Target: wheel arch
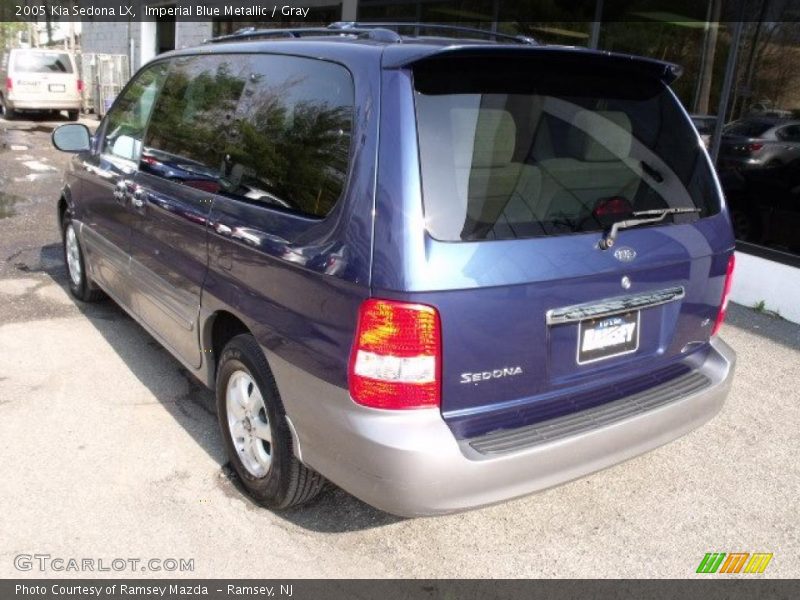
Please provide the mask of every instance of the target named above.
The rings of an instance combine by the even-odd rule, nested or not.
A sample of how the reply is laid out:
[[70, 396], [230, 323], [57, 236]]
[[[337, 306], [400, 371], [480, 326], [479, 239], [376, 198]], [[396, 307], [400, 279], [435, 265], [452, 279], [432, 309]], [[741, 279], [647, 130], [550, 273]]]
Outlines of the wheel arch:
[[246, 325], [243, 319], [226, 309], [219, 309], [210, 314], [205, 321], [201, 331], [201, 348], [205, 359], [208, 365], [209, 384], [213, 385], [215, 381], [219, 357], [225, 345], [235, 336], [241, 334], [249, 334], [255, 337], [251, 328]]

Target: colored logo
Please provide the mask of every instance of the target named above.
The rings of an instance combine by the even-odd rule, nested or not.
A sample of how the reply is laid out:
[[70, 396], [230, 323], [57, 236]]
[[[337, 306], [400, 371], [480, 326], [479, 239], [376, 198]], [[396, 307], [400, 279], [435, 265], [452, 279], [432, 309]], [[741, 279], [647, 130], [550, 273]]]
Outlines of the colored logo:
[[697, 568], [696, 572], [705, 574], [712, 573], [726, 574], [743, 573], [753, 574], [758, 573], [764, 573], [767, 566], [773, 557], [773, 553], [706, 553], [704, 557]]

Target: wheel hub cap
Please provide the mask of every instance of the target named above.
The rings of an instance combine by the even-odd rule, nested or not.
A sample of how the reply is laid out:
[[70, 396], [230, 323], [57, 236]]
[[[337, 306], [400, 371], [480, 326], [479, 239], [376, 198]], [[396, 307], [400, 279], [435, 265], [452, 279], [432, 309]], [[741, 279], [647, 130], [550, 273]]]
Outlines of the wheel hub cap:
[[80, 258], [80, 252], [76, 234], [71, 223], [67, 228], [66, 232], [65, 241], [66, 258], [69, 275], [72, 282], [75, 286], [79, 286], [81, 282], [82, 272]]
[[247, 471], [255, 477], [264, 477], [269, 471], [272, 459], [272, 440], [271, 427], [262, 395], [251, 375], [245, 371], [237, 370], [229, 378], [226, 390], [227, 421], [231, 438], [239, 459]]

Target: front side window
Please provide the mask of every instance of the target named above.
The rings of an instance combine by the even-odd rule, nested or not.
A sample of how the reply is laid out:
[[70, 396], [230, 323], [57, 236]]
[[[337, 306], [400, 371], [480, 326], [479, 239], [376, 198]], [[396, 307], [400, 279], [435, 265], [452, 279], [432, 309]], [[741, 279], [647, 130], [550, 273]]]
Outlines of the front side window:
[[14, 60], [13, 65], [15, 72], [19, 73], [34, 74], [73, 73], [72, 62], [68, 53], [50, 52], [19, 52], [14, 55]]
[[141, 154], [142, 140], [156, 97], [163, 84], [167, 69], [167, 63], [158, 63], [143, 70], [125, 90], [107, 115], [103, 138], [100, 144], [100, 153], [117, 159], [136, 162]]
[[[505, 61], [499, 68], [495, 60], [479, 60], [457, 67], [447, 62], [418, 66], [414, 73], [419, 146], [426, 227], [434, 238], [449, 241], [526, 238], [599, 231], [637, 211], [668, 208], [697, 208], [703, 217], [719, 211], [720, 203], [709, 164], [692, 128], [672, 94], [660, 82], [640, 76], [615, 77], [598, 72], [569, 72], [526, 61]], [[688, 214], [665, 219], [676, 222], [695, 220], [698, 215]]]
[[252, 57], [250, 77], [238, 110], [225, 155], [225, 169], [221, 192], [232, 197], [308, 216], [323, 217], [328, 214], [342, 193], [348, 170], [354, 99], [353, 83], [350, 73], [342, 66], [325, 61], [295, 57], [262, 55]]
[[219, 192], [225, 151], [225, 141], [230, 130], [235, 112], [249, 73], [248, 62], [237, 55], [199, 56], [176, 59], [173, 63], [161, 93], [157, 100], [144, 143], [140, 165], [142, 171], [185, 185], [213, 193]]

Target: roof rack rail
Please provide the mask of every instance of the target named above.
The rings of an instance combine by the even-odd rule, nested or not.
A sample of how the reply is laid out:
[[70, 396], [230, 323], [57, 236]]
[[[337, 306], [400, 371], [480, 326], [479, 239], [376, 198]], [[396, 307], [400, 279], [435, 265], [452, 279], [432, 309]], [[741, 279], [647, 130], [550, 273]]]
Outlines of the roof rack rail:
[[306, 36], [351, 36], [362, 37], [390, 43], [397, 43], [402, 41], [398, 33], [389, 29], [377, 27], [339, 27], [337, 22], [326, 27], [317, 27], [273, 29], [249, 27], [238, 30], [233, 33], [209, 39], [206, 43], [217, 43], [233, 41], [244, 41], [253, 39], [286, 38], [300, 38]]
[[416, 31], [415, 36], [419, 36], [419, 30], [425, 30], [471, 34], [476, 37], [483, 37], [499, 41], [506, 40], [523, 44], [537, 45], [538, 43], [535, 39], [529, 36], [508, 34], [471, 27], [433, 23], [411, 22], [345, 22], [333, 22], [328, 27], [333, 29], [346, 30], [361, 30], [375, 28], [379, 28], [393, 31], [402, 28], [412, 28]]
[[241, 29], [233, 33], [209, 39], [206, 43], [216, 43], [257, 39], [282, 38], [300, 38], [304, 36], [355, 36], [390, 43], [397, 43], [402, 42], [402, 37], [398, 30], [402, 28], [414, 28], [414, 36], [419, 36], [419, 31], [424, 30], [468, 34], [472, 37], [482, 37], [498, 41], [505, 40], [517, 43], [536, 45], [538, 41], [528, 36], [506, 34], [476, 28], [448, 25], [412, 22], [382, 22], [378, 23], [350, 22], [335, 22], [325, 27], [319, 27], [276, 29], [271, 29], [250, 27]]

